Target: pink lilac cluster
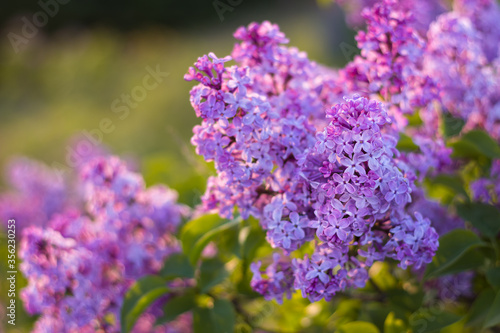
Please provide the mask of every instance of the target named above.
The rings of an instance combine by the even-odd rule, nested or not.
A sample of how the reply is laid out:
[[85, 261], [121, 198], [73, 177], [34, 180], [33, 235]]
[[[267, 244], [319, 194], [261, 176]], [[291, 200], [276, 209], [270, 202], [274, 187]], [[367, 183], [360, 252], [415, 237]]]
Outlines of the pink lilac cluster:
[[500, 9], [495, 0], [456, 0], [453, 11], [441, 15], [436, 21], [432, 23], [427, 34], [428, 45], [424, 58], [425, 69], [439, 84], [441, 101], [443, 110], [465, 120], [465, 131], [474, 128], [485, 129], [493, 138], [500, 139], [500, 95], [498, 88], [500, 84], [498, 73], [500, 29], [497, 23], [500, 18]]
[[[425, 67], [422, 61], [427, 47], [426, 42], [414, 26], [415, 18], [414, 12], [401, 4], [405, 3], [392, 0], [377, 1], [371, 9], [367, 8], [362, 12], [366, 23], [366, 31], [360, 30], [355, 38], [362, 53], [340, 70], [336, 84], [340, 94], [358, 93], [368, 98], [381, 100], [387, 105], [390, 116], [395, 119], [394, 126], [399, 130], [403, 130], [412, 137], [419, 151], [405, 153], [401, 157], [413, 170], [420, 180], [431, 172], [445, 171], [451, 163], [451, 149], [447, 148], [439, 129], [440, 109], [435, 106], [439, 99], [439, 86], [430, 73], [425, 72]], [[421, 118], [423, 125], [408, 127], [408, 115]]]
[[[52, 332], [56, 331], [75, 332], [120, 332], [119, 314], [124, 294], [134, 281], [145, 275], [157, 273], [168, 255], [179, 250], [179, 245], [172, 233], [180, 223], [187, 209], [176, 202], [177, 196], [175, 192], [161, 185], [145, 188], [142, 178], [137, 174], [129, 171], [124, 162], [115, 157], [98, 157], [84, 164], [81, 169], [79, 181], [84, 190], [83, 200], [86, 204], [86, 210], [82, 211], [74, 208], [59, 212], [53, 216], [44, 228], [34, 224], [23, 231], [20, 254], [22, 260], [21, 269], [29, 284], [20, 293], [28, 313], [41, 315], [35, 326], [34, 332]], [[134, 332], [151, 332], [150, 328], [143, 330], [152, 321], [146, 318], [140, 320]], [[154, 330], [160, 332], [189, 332], [189, 326], [173, 330], [169, 325]]]
[[[446, 2], [439, 0], [399, 0], [397, 4], [399, 8], [413, 13], [415, 17], [415, 21], [411, 23], [414, 28], [421, 32], [426, 30], [431, 22], [440, 14], [446, 10]], [[362, 14], [364, 8], [370, 8], [376, 4], [378, 0], [333, 0], [334, 2], [339, 4], [345, 12], [347, 24], [354, 28], [363, 26], [366, 22]]]

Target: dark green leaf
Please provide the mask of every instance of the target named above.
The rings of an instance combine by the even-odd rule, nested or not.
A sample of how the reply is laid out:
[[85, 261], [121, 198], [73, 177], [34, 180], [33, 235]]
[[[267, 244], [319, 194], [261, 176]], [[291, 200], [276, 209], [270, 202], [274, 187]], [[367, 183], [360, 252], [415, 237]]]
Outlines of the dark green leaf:
[[173, 320], [179, 315], [188, 311], [192, 310], [196, 305], [195, 293], [193, 289], [188, 289], [185, 293], [181, 295], [168, 300], [168, 301], [163, 308], [163, 315], [157, 319], [155, 325], [160, 325]]
[[470, 250], [476, 247], [485, 245], [476, 234], [471, 231], [460, 229], [456, 229], [440, 237], [439, 242], [439, 248], [431, 264], [428, 265], [426, 273], [426, 278], [442, 275], [447, 269]]
[[495, 325], [500, 324], [500, 290], [496, 295], [494, 300], [490, 308], [483, 327], [486, 327], [484, 328], [495, 326]]
[[412, 312], [416, 311], [421, 306], [424, 296], [422, 292], [414, 293], [416, 294], [411, 294], [406, 291], [402, 289], [392, 289], [386, 291], [387, 296], [391, 304], [392, 304], [397, 308], [403, 309]]
[[265, 243], [265, 233], [260, 226], [247, 226], [240, 231], [239, 237], [239, 241], [241, 245], [240, 247], [241, 251], [241, 257], [248, 260], [248, 261], [252, 261], [259, 246]]
[[492, 267], [494, 268], [490, 268], [486, 273], [486, 275], [487, 279], [491, 286], [492, 286], [495, 288], [500, 288], [500, 267]]
[[478, 130], [474, 130], [468, 132], [459, 140], [453, 144], [453, 156], [458, 157], [476, 157], [482, 155], [491, 158], [500, 158], [500, 147], [496, 141], [489, 136], [486, 132]]
[[338, 329], [339, 333], [378, 333], [380, 332], [378, 328], [373, 324], [368, 322], [359, 321], [355, 321], [343, 325]]
[[465, 122], [462, 118], [454, 117], [448, 112], [444, 112], [442, 113], [443, 119], [443, 133], [446, 138], [449, 138], [457, 135], [460, 134], [460, 133], [462, 129], [465, 124]]
[[480, 254], [479, 248], [473, 248], [468, 250], [459, 258], [453, 263], [446, 267], [442, 269], [437, 273], [433, 275], [434, 277], [439, 276], [454, 274], [461, 272], [475, 269], [479, 267], [484, 263], [485, 259], [484, 255]]
[[198, 282], [198, 286], [202, 292], [206, 292], [216, 285], [222, 282], [228, 275], [228, 273], [224, 267], [224, 263], [216, 258], [212, 258], [203, 261], [200, 268], [200, 274]]
[[182, 253], [174, 253], [165, 260], [164, 265], [160, 272], [161, 276], [167, 279], [173, 279], [178, 277], [183, 278], [194, 278], [194, 270], [188, 259], [186, 255]]
[[490, 238], [495, 238], [500, 230], [500, 210], [494, 206], [482, 203], [465, 203], [457, 205], [457, 211], [460, 216], [465, 220], [469, 222], [476, 228], [484, 235]]
[[169, 290], [164, 279], [157, 276], [146, 276], [135, 282], [128, 291], [125, 296], [121, 311], [121, 325], [122, 323], [121, 332], [130, 332], [138, 318], [152, 303], [160, 297], [166, 294]]
[[409, 136], [401, 132], [400, 137], [397, 146], [398, 151], [414, 152], [419, 150], [419, 146], [417, 146]]
[[238, 225], [241, 221], [237, 219], [230, 221], [222, 219], [216, 214], [203, 216], [188, 222], [183, 228], [180, 236], [184, 252], [188, 257], [190, 261], [194, 266], [196, 264], [203, 250], [209, 242], [213, 240], [218, 234]]
[[462, 181], [460, 177], [451, 175], [438, 175], [430, 180], [431, 186], [436, 185], [440, 185], [446, 187], [451, 190], [452, 190], [454, 194], [459, 194], [463, 196], [464, 198], [468, 198], [467, 192], [466, 192]]
[[442, 329], [453, 324], [461, 319], [461, 317], [455, 314], [448, 312], [442, 310], [437, 308], [433, 308], [429, 309], [422, 309], [413, 314], [410, 318], [410, 324], [414, 332], [423, 333], [438, 332]]
[[233, 333], [236, 320], [236, 316], [232, 303], [226, 300], [220, 299], [214, 301], [213, 308], [195, 308], [193, 312], [193, 325], [194, 333]]
[[491, 289], [487, 289], [482, 291], [475, 300], [470, 309], [468, 315], [467, 326], [477, 326], [481, 327], [483, 323], [494, 300], [495, 296], [495, 292]]

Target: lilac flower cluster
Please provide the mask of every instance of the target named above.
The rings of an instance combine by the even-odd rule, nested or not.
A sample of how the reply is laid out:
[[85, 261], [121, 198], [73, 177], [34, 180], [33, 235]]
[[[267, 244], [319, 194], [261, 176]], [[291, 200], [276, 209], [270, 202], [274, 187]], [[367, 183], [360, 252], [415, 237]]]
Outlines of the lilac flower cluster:
[[494, 160], [492, 163], [490, 173], [490, 177], [486, 178], [487, 177], [480, 178], [471, 183], [470, 186], [474, 200], [481, 202], [499, 206], [500, 208], [500, 160]]
[[[145, 188], [142, 178], [137, 174], [129, 171], [124, 162], [115, 157], [99, 157], [81, 165], [79, 183], [83, 189], [83, 200], [86, 204], [85, 212], [73, 207], [52, 215], [45, 228], [35, 225], [26, 228], [23, 233], [20, 254], [22, 260], [21, 269], [28, 281], [28, 286], [20, 293], [28, 313], [41, 315], [35, 326], [34, 332], [94, 332], [98, 331], [113, 332], [120, 331], [119, 313], [124, 294], [133, 282], [144, 275], [157, 273], [168, 255], [179, 250], [179, 245], [172, 233], [181, 222], [181, 217], [187, 213], [185, 207], [176, 203], [177, 194], [162, 185]], [[135, 332], [188, 332], [190, 325], [164, 326], [152, 329], [152, 309], [136, 325]], [[185, 323], [189, 316], [178, 319]]]
[[[236, 206], [243, 217], [256, 216], [267, 233], [268, 243], [288, 254], [317, 237], [321, 241], [311, 258], [285, 263], [277, 255], [262, 277], [260, 263], [254, 264], [252, 286], [266, 297], [281, 301], [284, 294], [290, 295], [292, 285], [312, 300], [329, 299], [340, 289], [363, 286], [368, 276], [367, 269], [374, 260], [392, 257], [400, 261], [402, 268], [412, 264], [418, 267], [430, 261], [437, 247], [437, 235], [428, 221], [417, 214], [415, 219], [403, 211], [409, 202], [412, 183], [399, 168], [395, 159], [397, 134], [390, 125], [392, 121], [382, 104], [357, 96], [333, 107], [325, 116], [332, 118], [330, 123], [321, 111], [330, 100], [320, 98], [333, 79], [327, 76], [311, 79], [317, 68], [297, 51], [278, 45], [286, 40], [276, 27], [266, 22], [239, 29], [234, 36], [244, 41], [234, 47], [233, 57], [239, 65], [226, 69], [223, 65], [230, 58], [218, 59], [213, 55], [201, 57], [185, 78], [200, 82], [191, 92], [191, 102], [198, 116], [203, 119], [202, 125], [195, 127], [192, 141], [198, 152], [208, 161], [214, 161], [218, 176], [209, 180], [203, 203], [206, 210], [214, 210], [229, 218]], [[233, 99], [241, 101], [235, 105]]]

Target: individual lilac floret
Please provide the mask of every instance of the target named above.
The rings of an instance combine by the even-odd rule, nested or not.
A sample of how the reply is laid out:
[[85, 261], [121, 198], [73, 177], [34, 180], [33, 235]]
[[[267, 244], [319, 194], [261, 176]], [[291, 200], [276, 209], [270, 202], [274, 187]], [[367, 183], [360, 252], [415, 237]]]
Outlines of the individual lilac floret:
[[283, 304], [283, 294], [290, 300], [293, 287], [293, 270], [290, 261], [282, 257], [277, 253], [273, 253], [273, 262], [266, 268], [264, 272], [261, 272], [261, 262], [252, 263], [250, 266], [251, 271], [254, 273], [250, 285], [255, 291], [263, 295], [266, 300], [276, 299], [277, 303]]

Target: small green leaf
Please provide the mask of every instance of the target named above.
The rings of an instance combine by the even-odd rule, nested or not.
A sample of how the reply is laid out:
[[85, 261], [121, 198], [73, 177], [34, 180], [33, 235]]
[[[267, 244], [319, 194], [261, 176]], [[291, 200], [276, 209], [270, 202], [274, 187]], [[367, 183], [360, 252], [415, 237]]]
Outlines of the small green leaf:
[[486, 273], [486, 277], [491, 286], [492, 286], [495, 288], [500, 288], [500, 267], [492, 267], [494, 268], [490, 268]]
[[468, 195], [464, 187], [463, 182], [459, 176], [450, 175], [446, 175], [442, 174], [444, 175], [439, 175], [431, 179], [430, 180], [431, 186], [438, 185], [440, 185], [446, 187], [454, 192], [454, 194], [459, 194], [463, 196], [464, 198], [468, 198]]
[[494, 300], [490, 308], [483, 327], [486, 328], [494, 326], [498, 324], [500, 324], [500, 290], [496, 295]]
[[202, 261], [200, 269], [200, 273], [198, 281], [198, 286], [202, 293], [207, 292], [213, 287], [218, 284], [222, 282], [228, 275], [227, 269], [225, 270], [223, 262], [216, 258], [212, 258]]
[[181, 295], [168, 300], [163, 308], [163, 315], [157, 319], [155, 325], [161, 325], [165, 323], [173, 320], [179, 315], [186, 312], [191, 310], [196, 307], [196, 292], [192, 289], [188, 289], [185, 293]]
[[406, 332], [406, 328], [403, 320], [401, 319], [396, 318], [394, 312], [390, 312], [386, 319], [384, 323], [384, 333], [399, 333]]
[[481, 254], [478, 248], [473, 248], [468, 250], [459, 258], [457, 260], [433, 275], [434, 277], [459, 273], [464, 271], [473, 270], [479, 267], [483, 264], [485, 260], [485, 256]]
[[442, 329], [453, 324], [461, 319], [461, 317], [455, 314], [448, 312], [442, 310], [437, 308], [433, 308], [429, 309], [422, 309], [414, 313], [410, 318], [410, 324], [414, 332], [423, 333], [438, 332]]
[[414, 294], [411, 294], [406, 291], [402, 289], [393, 289], [385, 291], [391, 304], [392, 304], [397, 308], [403, 309], [412, 312], [416, 311], [422, 304], [424, 296], [423, 292], [418, 292]]
[[495, 296], [495, 292], [491, 288], [483, 290], [474, 301], [469, 311], [468, 315], [467, 326], [477, 326], [481, 327], [483, 323], [494, 300]]
[[461, 118], [455, 117], [448, 112], [442, 112], [442, 119], [443, 117], [442, 127], [443, 133], [446, 138], [450, 138], [451, 137], [456, 136], [460, 133], [462, 129], [465, 124], [465, 121]]
[[425, 276], [427, 278], [442, 275], [442, 273], [470, 250], [479, 246], [483, 246], [486, 244], [481, 241], [477, 235], [471, 231], [460, 229], [456, 229], [440, 237], [439, 242], [439, 248], [431, 264], [428, 265]]
[[341, 326], [338, 331], [341, 333], [380, 333], [379, 329], [373, 324], [368, 322], [358, 321], [353, 321], [355, 322], [350, 322]]
[[411, 138], [407, 135], [401, 132], [399, 140], [396, 147], [399, 151], [414, 152], [419, 150], [419, 146], [415, 144]]
[[500, 210], [494, 206], [482, 203], [465, 203], [457, 205], [457, 211], [460, 216], [465, 220], [469, 222], [476, 228], [484, 235], [490, 238], [495, 238], [500, 231]]
[[159, 274], [166, 279], [172, 279], [180, 277], [181, 278], [194, 278], [194, 270], [188, 259], [186, 255], [182, 253], [174, 253], [165, 260], [164, 265]]
[[169, 290], [164, 279], [160, 277], [149, 275], [151, 276], [146, 276], [135, 282], [128, 291], [125, 296], [121, 311], [121, 332], [130, 332], [140, 315], [156, 300], [160, 297], [166, 294]]
[[223, 299], [214, 300], [213, 308], [202, 308], [198, 307], [193, 310], [193, 325], [194, 333], [233, 333], [236, 320], [236, 314], [232, 303]]
[[496, 141], [489, 136], [486, 132], [478, 130], [473, 130], [468, 132], [461, 138], [453, 144], [453, 152], [452, 156], [457, 157], [476, 157], [482, 155], [492, 159], [496, 158], [500, 158], [500, 147]]
[[205, 215], [190, 221], [184, 226], [181, 232], [181, 239], [184, 253], [187, 255], [191, 263], [195, 266], [203, 250], [206, 246], [211, 241], [219, 234], [231, 228], [235, 227], [240, 224], [240, 219], [237, 219], [230, 221], [222, 219], [216, 214]]
[[241, 252], [241, 257], [249, 261], [252, 261], [259, 246], [265, 243], [265, 233], [263, 229], [258, 225], [256, 226], [248, 226], [242, 229], [239, 235], [239, 239]]

